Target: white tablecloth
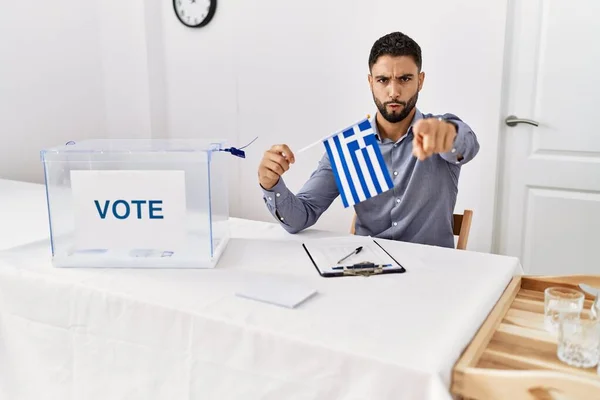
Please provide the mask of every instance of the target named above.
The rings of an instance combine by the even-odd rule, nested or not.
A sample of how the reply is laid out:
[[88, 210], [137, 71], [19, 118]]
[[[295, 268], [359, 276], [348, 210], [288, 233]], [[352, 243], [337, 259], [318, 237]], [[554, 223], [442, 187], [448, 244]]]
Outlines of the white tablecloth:
[[[381, 244], [406, 267], [407, 273], [368, 277], [320, 278], [299, 243], [304, 239], [334, 236], [328, 232], [312, 231], [290, 236], [277, 225], [232, 218], [233, 237], [215, 270], [171, 270], [57, 269], [50, 266], [48, 242], [40, 241], [0, 253], [0, 399], [58, 399], [62, 400], [151, 399], [448, 399], [451, 369], [503, 291], [511, 277], [522, 272], [518, 259], [506, 257], [381, 240]], [[317, 295], [293, 310], [234, 296], [235, 291], [245, 283], [268, 277], [292, 280], [319, 290]]]
[[17, 181], [0, 179], [0, 250], [2, 250], [30, 242], [48, 238], [49, 236], [49, 221], [48, 223], [45, 189], [43, 185]]

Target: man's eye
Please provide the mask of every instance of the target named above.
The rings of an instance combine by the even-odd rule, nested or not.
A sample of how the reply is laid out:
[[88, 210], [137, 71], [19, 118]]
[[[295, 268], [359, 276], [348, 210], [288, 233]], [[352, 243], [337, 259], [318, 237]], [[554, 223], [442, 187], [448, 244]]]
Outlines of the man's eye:
[[403, 82], [407, 82], [411, 80], [411, 78], [409, 77], [402, 77], [401, 80]]
[[377, 80], [379, 81], [377, 82], [383, 83], [387, 82], [387, 79], [385, 78], [381, 78]]

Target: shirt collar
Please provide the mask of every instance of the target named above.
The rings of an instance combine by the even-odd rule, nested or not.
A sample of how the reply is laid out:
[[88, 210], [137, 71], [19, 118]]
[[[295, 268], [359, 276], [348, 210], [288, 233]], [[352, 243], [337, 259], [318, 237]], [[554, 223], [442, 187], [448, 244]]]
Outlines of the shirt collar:
[[[413, 126], [418, 120], [423, 119], [423, 115], [421, 111], [417, 108], [414, 116], [408, 129], [408, 132], [399, 139], [396, 143], [400, 142], [401, 141], [406, 137], [407, 137], [412, 134], [412, 128]], [[371, 124], [377, 140], [381, 142], [381, 138], [379, 134], [377, 125], [376, 121], [377, 111], [374, 116], [371, 120]]]

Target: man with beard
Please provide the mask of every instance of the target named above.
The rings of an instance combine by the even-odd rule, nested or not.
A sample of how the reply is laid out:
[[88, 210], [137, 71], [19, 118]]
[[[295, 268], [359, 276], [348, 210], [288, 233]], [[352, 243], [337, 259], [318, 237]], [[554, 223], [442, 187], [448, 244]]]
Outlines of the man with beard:
[[[461, 166], [473, 159], [480, 149], [477, 138], [469, 126], [453, 114], [435, 115], [423, 114], [416, 106], [419, 93], [423, 86], [425, 75], [422, 71], [421, 49], [415, 41], [400, 32], [393, 32], [375, 41], [370, 53], [368, 79], [377, 111], [371, 122], [386, 165], [391, 175], [395, 187], [355, 205], [356, 219], [355, 234], [454, 248], [452, 218], [458, 191], [458, 183]], [[313, 225], [339, 194], [329, 158], [326, 152], [309, 179], [297, 194], [291, 193], [281, 177], [295, 161], [294, 154], [286, 144], [279, 144], [266, 151], [258, 169], [258, 176], [267, 208], [288, 232], [296, 233]]]

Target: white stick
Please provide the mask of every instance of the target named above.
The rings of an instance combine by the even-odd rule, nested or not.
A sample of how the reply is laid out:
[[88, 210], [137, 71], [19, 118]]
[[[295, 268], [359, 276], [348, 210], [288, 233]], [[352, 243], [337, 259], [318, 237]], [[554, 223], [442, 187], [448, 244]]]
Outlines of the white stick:
[[[299, 154], [317, 145], [330, 138], [340, 133], [341, 131], [326, 136], [311, 144], [295, 152], [295, 154]], [[369, 119], [371, 115], [367, 115], [367, 119]]]
[[325, 140], [335, 135], [336, 134], [332, 134], [324, 137], [313, 143], [297, 151], [296, 154], [299, 154], [321, 143]]

